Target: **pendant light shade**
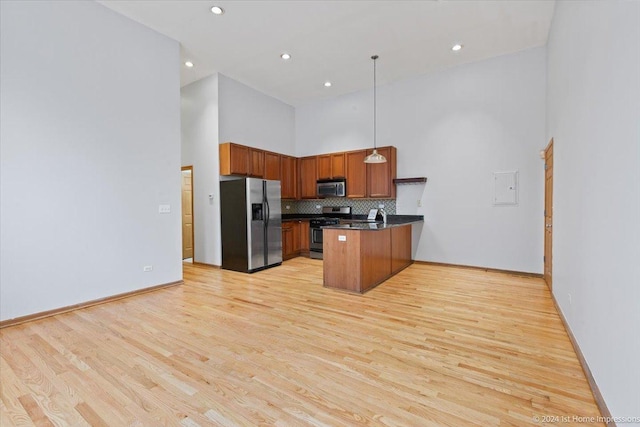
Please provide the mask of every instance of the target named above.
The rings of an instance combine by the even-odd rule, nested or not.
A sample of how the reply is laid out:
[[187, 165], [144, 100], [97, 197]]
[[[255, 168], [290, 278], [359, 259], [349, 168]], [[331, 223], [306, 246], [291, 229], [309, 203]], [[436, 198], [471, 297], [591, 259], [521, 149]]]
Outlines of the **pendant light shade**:
[[385, 157], [377, 152], [376, 143], [376, 79], [376, 60], [378, 59], [378, 55], [374, 55], [370, 58], [373, 60], [374, 67], [374, 71], [373, 76], [374, 76], [373, 87], [373, 100], [374, 98], [373, 107], [373, 136], [374, 148], [372, 154], [365, 157], [364, 162], [367, 163], [384, 163], [388, 160]]
[[367, 163], [385, 163], [387, 160], [383, 155], [378, 153], [376, 148], [374, 148], [373, 152], [369, 155], [365, 157], [364, 162]]

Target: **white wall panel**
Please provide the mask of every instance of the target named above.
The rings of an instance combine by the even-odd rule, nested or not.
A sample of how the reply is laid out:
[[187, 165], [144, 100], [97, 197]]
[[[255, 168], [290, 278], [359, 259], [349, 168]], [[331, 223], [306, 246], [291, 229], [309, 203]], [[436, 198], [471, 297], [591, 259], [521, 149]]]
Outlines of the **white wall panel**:
[[[174, 281], [181, 280], [180, 191], [180, 172], [179, 47], [177, 43], [94, 2], [3, 2], [1, 8], [0, 162], [1, 231], [0, 244], [0, 317], [9, 319]], [[159, 204], [171, 205], [171, 214], [158, 214]], [[153, 265], [153, 271], [142, 272], [146, 265]]]
[[[640, 407], [640, 277], [640, 3], [632, 1], [593, 2], [589, 1], [557, 2], [548, 46], [547, 139], [554, 138], [554, 181], [553, 292], [579, 344], [608, 407], [614, 417], [640, 417]], [[620, 421], [618, 425], [640, 425]]]
[[194, 261], [208, 264], [221, 265], [220, 238], [219, 178], [218, 121], [218, 82], [219, 74], [199, 80], [182, 88], [181, 93], [182, 166], [193, 166], [194, 243]]
[[[420, 260], [541, 273], [543, 249], [543, 163], [537, 154], [545, 145], [545, 48], [537, 48], [384, 86], [378, 87], [378, 146], [393, 145], [398, 148], [398, 177], [427, 176], [428, 182], [423, 185], [401, 185], [397, 187], [397, 212], [403, 214], [423, 214], [425, 220], [416, 256]], [[296, 140], [299, 155], [356, 149], [373, 146], [372, 89], [296, 108]], [[493, 206], [493, 171], [519, 171], [519, 201], [517, 206]], [[384, 57], [378, 62], [378, 73], [384, 73]]]

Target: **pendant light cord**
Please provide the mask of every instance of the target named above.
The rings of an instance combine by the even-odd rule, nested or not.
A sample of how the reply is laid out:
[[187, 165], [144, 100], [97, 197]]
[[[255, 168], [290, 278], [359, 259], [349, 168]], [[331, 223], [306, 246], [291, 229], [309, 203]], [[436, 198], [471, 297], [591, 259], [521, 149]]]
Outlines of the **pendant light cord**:
[[374, 149], [375, 151], [377, 147], [376, 140], [376, 127], [377, 129], [376, 122], [377, 109], [376, 104], [376, 60], [378, 59], [378, 55], [374, 55], [370, 58], [373, 59], [374, 65], [374, 79], [373, 99], [374, 97], [373, 104], [374, 111], [373, 118], [373, 129], [374, 145]]

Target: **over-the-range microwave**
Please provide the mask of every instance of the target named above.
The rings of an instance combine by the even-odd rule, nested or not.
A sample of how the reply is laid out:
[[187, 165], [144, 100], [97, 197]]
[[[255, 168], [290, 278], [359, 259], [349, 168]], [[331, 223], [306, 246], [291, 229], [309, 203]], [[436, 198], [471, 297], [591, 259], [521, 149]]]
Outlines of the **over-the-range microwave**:
[[332, 197], [346, 197], [346, 179], [323, 179], [317, 181], [317, 195], [319, 198]]

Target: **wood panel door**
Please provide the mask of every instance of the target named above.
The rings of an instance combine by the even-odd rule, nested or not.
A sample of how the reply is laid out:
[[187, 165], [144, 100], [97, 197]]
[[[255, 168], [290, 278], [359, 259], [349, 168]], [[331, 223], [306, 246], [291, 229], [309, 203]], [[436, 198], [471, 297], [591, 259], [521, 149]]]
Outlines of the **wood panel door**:
[[182, 199], [181, 203], [182, 229], [182, 259], [194, 258], [194, 250], [193, 209], [193, 199], [192, 166], [182, 167]]
[[332, 178], [345, 178], [345, 153], [331, 153], [331, 170]]
[[281, 182], [281, 199], [297, 199], [297, 179], [298, 175], [297, 170], [297, 159], [294, 157], [281, 155], [281, 172], [280, 176]]
[[344, 151], [339, 153], [334, 153], [319, 155], [317, 157], [317, 175], [318, 179], [324, 179], [345, 178], [345, 155]]
[[553, 138], [545, 150], [545, 203], [544, 214], [545, 218], [544, 241], [544, 278], [549, 288], [552, 289], [552, 247], [553, 225]]
[[227, 143], [220, 144], [219, 148], [220, 166], [220, 175], [249, 175], [249, 147], [244, 146], [227, 142]]
[[[393, 181], [396, 177], [396, 151], [395, 147], [383, 147], [376, 150], [387, 159], [388, 162], [376, 164], [367, 164], [368, 197], [377, 198], [395, 198], [396, 193]], [[367, 150], [368, 155], [374, 150]]]
[[264, 152], [264, 179], [271, 180], [281, 180], [281, 155], [276, 153], [270, 152]]
[[412, 263], [411, 257], [412, 253], [412, 245], [411, 241], [412, 235], [412, 225], [405, 225], [403, 226], [391, 228], [391, 270], [393, 275], [403, 269]]
[[363, 198], [367, 196], [367, 169], [363, 159], [366, 157], [366, 150], [359, 150], [345, 153], [346, 174], [346, 196], [352, 198]]
[[253, 177], [264, 178], [264, 151], [257, 149], [249, 148], [249, 175]]
[[317, 155], [317, 179], [328, 179], [332, 178], [331, 161], [331, 154], [327, 154], [323, 155]]
[[294, 255], [294, 247], [295, 249], [293, 230], [293, 222], [287, 221], [282, 223], [282, 244], [283, 260], [291, 259]]
[[312, 156], [308, 157], [300, 158], [300, 197], [303, 199], [317, 199], [317, 194], [316, 184], [317, 178], [317, 165], [316, 156]]
[[300, 251], [307, 256], [309, 255], [310, 247], [310, 220], [301, 220], [300, 223]]

